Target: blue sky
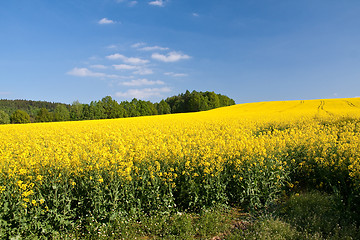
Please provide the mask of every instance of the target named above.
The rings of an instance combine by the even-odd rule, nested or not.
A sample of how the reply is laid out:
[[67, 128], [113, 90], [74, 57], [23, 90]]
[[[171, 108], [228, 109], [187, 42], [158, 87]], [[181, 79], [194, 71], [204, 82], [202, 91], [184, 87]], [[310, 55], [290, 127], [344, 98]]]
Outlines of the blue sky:
[[137, 98], [155, 102], [186, 90], [211, 91], [227, 95], [239, 103], [261, 101], [351, 97], [360, 96], [360, 0], [301, 0], [166, 0], [63, 0], [59, 1], [41, 0], [1, 0], [0, 8], [0, 99], [23, 99], [70, 103], [77, 100], [85, 104], [108, 95], [119, 101]]

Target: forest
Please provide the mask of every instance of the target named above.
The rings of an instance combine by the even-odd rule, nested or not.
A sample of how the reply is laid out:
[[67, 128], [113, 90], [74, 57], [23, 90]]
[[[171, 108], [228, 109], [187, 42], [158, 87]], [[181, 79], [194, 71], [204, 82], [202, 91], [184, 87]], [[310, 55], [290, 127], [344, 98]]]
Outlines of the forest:
[[0, 124], [19, 123], [47, 122], [104, 119], [122, 118], [155, 115], [204, 111], [220, 107], [234, 105], [235, 101], [227, 96], [207, 91], [205, 92], [189, 91], [188, 90], [184, 93], [170, 97], [157, 103], [153, 103], [149, 101], [140, 100], [135, 98], [130, 101], [124, 101], [118, 102], [109, 95], [97, 101], [93, 101], [86, 105], [75, 100], [72, 104], [57, 103], [42, 101], [20, 100], [14, 100], [0, 99]]

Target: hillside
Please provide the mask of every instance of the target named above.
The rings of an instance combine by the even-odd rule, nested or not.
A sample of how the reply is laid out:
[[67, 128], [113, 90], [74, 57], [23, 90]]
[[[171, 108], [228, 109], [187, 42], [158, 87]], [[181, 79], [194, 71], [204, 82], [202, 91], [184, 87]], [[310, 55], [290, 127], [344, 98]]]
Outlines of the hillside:
[[[101, 229], [103, 239], [112, 239], [148, 237], [152, 239], [159, 239], [171, 234], [176, 239], [183, 239], [178, 232], [167, 228], [168, 222], [175, 229], [192, 228], [197, 215], [219, 206], [232, 207], [249, 211], [269, 210], [288, 196], [301, 194], [305, 190], [315, 190], [336, 196], [339, 204], [333, 204], [339, 212], [345, 212], [344, 216], [334, 214], [326, 234], [333, 234], [336, 229], [345, 229], [338, 239], [359, 239], [354, 232], [351, 238], [345, 238], [351, 234], [344, 226], [351, 226], [356, 232], [360, 224], [360, 141], [360, 98], [329, 99], [248, 103], [214, 109], [208, 111], [127, 118], [28, 124], [0, 125], [0, 164], [1, 168], [0, 181], [0, 223], [4, 223], [0, 237], [9, 238], [17, 234], [29, 239], [44, 236], [80, 236], [86, 239], [95, 239]], [[196, 239], [203, 234], [194, 228], [188, 239]], [[320, 220], [312, 220], [320, 224]]]
[[69, 109], [70, 105], [62, 103], [49, 102], [45, 101], [20, 100], [16, 100], [0, 99], [0, 110], [1, 110], [10, 115], [11, 114], [15, 111], [18, 110], [22, 110], [26, 112], [31, 116], [35, 116], [41, 108], [45, 108], [52, 112], [54, 111], [57, 105], [63, 105], [67, 107]]
[[360, 98], [344, 98], [342, 99], [327, 99], [305, 100], [281, 101], [276, 101], [262, 102], [238, 104], [222, 110], [220, 109], [217, 111], [224, 111], [220, 115], [226, 114], [231, 115], [235, 114], [240, 117], [251, 118], [279, 119], [286, 118], [309, 117], [318, 117], [347, 116], [359, 116], [360, 112]]

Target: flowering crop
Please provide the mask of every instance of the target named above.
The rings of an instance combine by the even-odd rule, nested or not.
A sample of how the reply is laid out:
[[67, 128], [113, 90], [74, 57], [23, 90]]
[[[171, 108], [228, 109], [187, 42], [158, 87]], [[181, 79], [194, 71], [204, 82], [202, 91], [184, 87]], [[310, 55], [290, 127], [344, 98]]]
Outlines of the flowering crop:
[[345, 99], [269, 102], [242, 104], [203, 112], [132, 118], [74, 122], [46, 123], [0, 126], [0, 228], [0, 236], [14, 236], [28, 233], [45, 234], [88, 225], [90, 220], [100, 223], [108, 223], [120, 216], [184, 209], [195, 210], [205, 206], [231, 203], [256, 208], [266, 205], [278, 197], [285, 189], [290, 190], [302, 185], [348, 192], [360, 192], [360, 98]]

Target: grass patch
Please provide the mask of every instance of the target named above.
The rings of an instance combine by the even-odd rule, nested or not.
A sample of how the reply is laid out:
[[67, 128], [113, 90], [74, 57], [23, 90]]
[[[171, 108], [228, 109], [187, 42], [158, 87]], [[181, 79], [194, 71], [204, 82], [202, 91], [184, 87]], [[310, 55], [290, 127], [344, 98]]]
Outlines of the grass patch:
[[251, 215], [234, 208], [215, 207], [202, 210], [198, 213], [183, 212], [173, 213], [166, 213], [133, 217], [122, 217], [106, 224], [101, 224], [90, 220], [89, 228], [84, 231], [76, 231], [65, 236], [52, 236], [56, 239], [175, 239], [206, 239], [219, 240], [256, 239], [303, 240], [307, 239], [316, 240], [360, 239], [359, 225], [351, 214], [347, 205], [343, 203], [340, 197], [314, 191], [293, 195], [281, 203], [262, 213], [256, 212]]
[[119, 218], [107, 224], [99, 224], [94, 221], [86, 231], [75, 231], [68, 235], [55, 237], [55, 239], [185, 239], [210, 239], [217, 235], [227, 232], [232, 228], [232, 220], [237, 216], [238, 212], [229, 208], [219, 207], [214, 207], [209, 209], [204, 209], [197, 213], [177, 212], [179, 213], [167, 213], [152, 215], [145, 215], [138, 217], [125, 217]]
[[300, 194], [294, 194], [282, 204], [266, 214], [260, 217], [245, 229], [237, 229], [230, 235], [224, 239], [313, 239], [329, 239], [333, 240], [342, 239], [360, 239], [360, 233], [358, 224], [347, 207], [338, 196], [314, 191]]

